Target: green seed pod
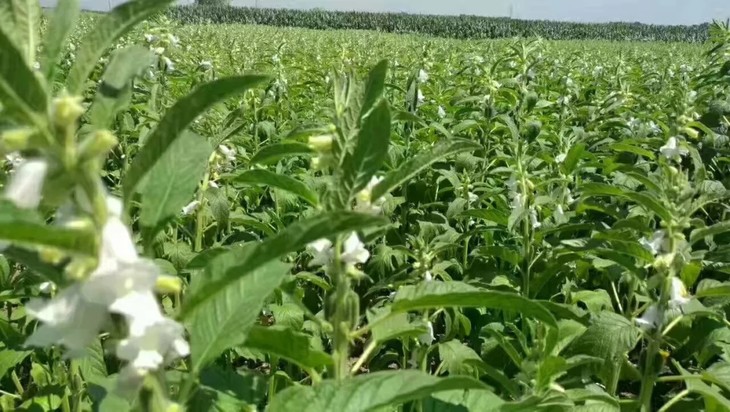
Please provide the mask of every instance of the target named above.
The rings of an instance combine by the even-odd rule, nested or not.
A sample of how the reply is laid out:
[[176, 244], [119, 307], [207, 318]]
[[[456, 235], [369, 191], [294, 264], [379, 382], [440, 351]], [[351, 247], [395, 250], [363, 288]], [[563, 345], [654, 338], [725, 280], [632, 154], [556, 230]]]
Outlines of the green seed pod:
[[538, 95], [534, 91], [530, 91], [525, 97], [525, 106], [527, 111], [529, 112], [533, 110], [536, 105], [538, 101]]
[[542, 122], [535, 120], [529, 120], [525, 125], [523, 129], [523, 137], [530, 141], [534, 141], [536, 137], [540, 134], [542, 126]]

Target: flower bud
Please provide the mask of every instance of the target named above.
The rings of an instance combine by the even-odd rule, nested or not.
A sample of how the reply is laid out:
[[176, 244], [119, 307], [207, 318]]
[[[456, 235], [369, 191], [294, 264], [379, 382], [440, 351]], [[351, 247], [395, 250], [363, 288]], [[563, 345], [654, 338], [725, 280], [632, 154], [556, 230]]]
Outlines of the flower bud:
[[182, 283], [179, 277], [172, 276], [159, 276], [156, 282], [155, 288], [158, 292], [171, 294], [174, 293], [179, 293], [182, 289]]
[[0, 134], [0, 148], [7, 153], [24, 150], [28, 148], [31, 136], [35, 133], [35, 129], [27, 127], [20, 128], [16, 128], [5, 131]]
[[333, 135], [320, 135], [318, 136], [313, 136], [309, 137], [308, 143], [311, 148], [316, 151], [320, 153], [326, 153], [331, 151], [333, 140]]
[[689, 127], [684, 127], [680, 129], [681, 132], [685, 134], [689, 137], [693, 139], [697, 139], [699, 137], [699, 133], [696, 129]]
[[109, 130], [98, 130], [87, 136], [81, 145], [81, 160], [91, 160], [99, 157], [104, 158], [118, 143], [117, 139]]
[[73, 125], [85, 111], [84, 107], [82, 105], [82, 97], [65, 94], [54, 99], [53, 102], [52, 115], [55, 126], [64, 127]]
[[66, 256], [61, 250], [55, 248], [49, 247], [42, 247], [39, 251], [39, 256], [42, 261], [48, 263], [55, 265], [60, 264]]
[[527, 122], [526, 126], [523, 132], [524, 137], [529, 141], [533, 141], [540, 133], [542, 127], [542, 123], [536, 120], [532, 120]]
[[538, 95], [533, 90], [526, 95], [525, 100], [526, 108], [528, 112], [532, 110], [536, 105], [538, 101]]

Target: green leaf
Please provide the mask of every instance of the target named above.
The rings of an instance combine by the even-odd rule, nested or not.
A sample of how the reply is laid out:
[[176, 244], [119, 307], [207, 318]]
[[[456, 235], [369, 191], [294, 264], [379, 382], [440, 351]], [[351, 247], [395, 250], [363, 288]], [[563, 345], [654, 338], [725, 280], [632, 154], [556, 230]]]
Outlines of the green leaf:
[[726, 398], [716, 386], [707, 384], [700, 379], [697, 379], [701, 376], [691, 374], [680, 365], [676, 360], [672, 360], [673, 363], [682, 376], [686, 378], [684, 381], [688, 391], [699, 394], [704, 398], [706, 405], [713, 404], [718, 408], [713, 410], [721, 411], [730, 410], [730, 400]]
[[17, 48], [22, 52], [23, 62], [29, 66], [35, 61], [35, 54], [39, 41], [41, 9], [37, 0], [4, 0], [0, 5], [0, 26], [3, 26], [7, 35], [12, 36]]
[[239, 279], [246, 274], [283, 255], [303, 249], [306, 245], [317, 240], [382, 224], [384, 220], [378, 217], [350, 212], [341, 211], [321, 214], [293, 224], [275, 236], [260, 243], [254, 243], [218, 254], [212, 258], [206, 267], [205, 281], [199, 281], [197, 287], [191, 288], [184, 303], [181, 316], [184, 318], [193, 314], [203, 304], [209, 305], [221, 295], [228, 285]]
[[573, 145], [568, 152], [563, 162], [562, 166], [564, 173], [569, 175], [573, 172], [585, 150], [585, 144], [579, 143], [580, 144]]
[[537, 302], [513, 293], [484, 290], [461, 282], [455, 281], [451, 282], [425, 282], [415, 286], [403, 286], [397, 292], [392, 308], [393, 312], [420, 310], [443, 307], [477, 307], [513, 311], [542, 321], [549, 326], [557, 328], [557, 322], [549, 310]]
[[0, 71], [0, 101], [8, 115], [16, 112], [21, 119], [28, 123], [36, 125], [41, 122], [40, 117], [45, 114], [48, 101], [45, 89], [26, 63], [20, 50], [15, 46], [2, 26], [0, 26]]
[[272, 164], [284, 157], [298, 155], [305, 155], [313, 153], [313, 151], [308, 144], [294, 141], [289, 141], [269, 145], [262, 148], [251, 158], [250, 162], [254, 164]]
[[375, 105], [383, 93], [388, 67], [388, 60], [382, 60], [369, 72], [365, 87], [361, 109], [360, 117], [362, 120]]
[[465, 412], [469, 411], [476, 412], [498, 412], [502, 411], [502, 407], [505, 403], [499, 396], [487, 390], [471, 390], [458, 390], [444, 391], [436, 393], [430, 398], [423, 401], [423, 412]]
[[619, 187], [601, 183], [586, 183], [581, 188], [583, 197], [596, 196], [609, 196], [627, 198], [637, 203], [648, 210], [652, 211], [664, 221], [668, 221], [672, 220], [672, 214], [662, 203], [653, 196], [642, 193], [633, 192]]
[[441, 391], [473, 389], [486, 389], [485, 385], [478, 381], [467, 377], [456, 377], [438, 378], [420, 371], [408, 370], [379, 372], [359, 376], [339, 382], [330, 380], [323, 381], [318, 386], [294, 386], [286, 389], [275, 396], [266, 410], [270, 412], [319, 412], [326, 411], [349, 412], [359, 412], [370, 411], [387, 406], [392, 407], [411, 401], [421, 399]]
[[473, 209], [462, 212], [460, 216], [477, 218], [487, 221], [496, 223], [498, 225], [507, 227], [508, 223], [508, 216], [496, 209], [492, 208], [493, 209]]
[[20, 245], [43, 246], [53, 247], [63, 251], [87, 254], [95, 251], [96, 237], [93, 230], [87, 229], [69, 228], [45, 224], [34, 212], [20, 209], [9, 203], [0, 201], [0, 240], [13, 242]]
[[236, 183], [256, 185], [265, 185], [283, 190], [293, 194], [301, 198], [311, 205], [316, 207], [319, 203], [318, 195], [303, 183], [291, 177], [275, 173], [267, 170], [259, 169], [245, 171], [235, 176], [232, 181]]
[[[193, 371], [199, 371], [227, 349], [235, 345], [243, 343], [247, 338], [250, 330], [258, 319], [261, 310], [266, 299], [280, 284], [291, 268], [288, 264], [273, 261], [259, 266], [246, 272], [233, 282], [229, 283], [219, 290], [215, 299], [209, 300], [195, 312], [188, 322], [190, 334], [192, 365]], [[203, 277], [194, 277], [192, 288], [198, 283], [207, 282]]]
[[484, 363], [480, 356], [474, 350], [458, 340], [452, 340], [438, 344], [439, 356], [443, 364], [443, 371], [449, 373], [450, 376], [455, 375], [466, 375], [478, 378], [480, 373], [479, 369]]
[[349, 191], [350, 196], [356, 194], [368, 184], [371, 178], [381, 167], [387, 156], [390, 139], [391, 120], [387, 100], [382, 100], [362, 121], [362, 125], [357, 137], [357, 143], [353, 154], [345, 160], [343, 182], [344, 189]]
[[55, 70], [60, 59], [61, 53], [67, 42], [69, 35], [74, 28], [80, 12], [79, 0], [59, 0], [54, 11], [52, 18], [45, 36], [45, 44], [43, 57], [40, 63], [42, 70], [47, 81], [52, 81], [55, 75]]
[[108, 374], [104, 358], [104, 352], [100, 339], [95, 339], [93, 343], [88, 347], [86, 349], [84, 357], [78, 360], [79, 369], [85, 381], [89, 382], [100, 383], [106, 380]]
[[153, 62], [154, 54], [145, 47], [135, 45], [114, 51], [111, 60], [104, 73], [100, 87], [95, 95], [95, 99], [88, 112], [89, 122], [95, 126], [102, 128], [108, 127], [116, 114], [122, 109], [125, 102], [123, 96], [131, 93], [131, 80], [137, 76]]
[[175, 141], [196, 117], [216, 103], [231, 96], [242, 92], [268, 79], [264, 76], [248, 75], [250, 76], [237, 76], [220, 79], [204, 84], [185, 97], [179, 100], [166, 114], [154, 130], [148, 135], [146, 144], [142, 147], [132, 163], [124, 178], [124, 201], [129, 202], [139, 183], [171, 147]]
[[409, 321], [407, 313], [391, 313], [390, 307], [375, 308], [367, 312], [368, 324], [371, 328], [372, 338], [379, 343], [383, 343], [395, 339], [404, 339], [417, 337], [427, 332], [427, 327], [425, 323], [413, 323]]
[[5, 375], [7, 371], [13, 368], [24, 360], [28, 356], [32, 353], [32, 350], [25, 350], [22, 346], [25, 337], [11, 325], [7, 320], [0, 318], [0, 380]]
[[252, 373], [243, 373], [212, 366], [203, 370], [200, 376], [200, 385], [189, 406], [189, 410], [194, 411], [239, 412], [250, 409], [249, 405], [255, 406], [265, 399], [267, 387], [266, 378]]
[[606, 386], [611, 387], [613, 380], [620, 372], [622, 363], [627, 353], [634, 348], [640, 336], [640, 331], [631, 321], [620, 315], [609, 311], [603, 311], [598, 313], [592, 318], [589, 326], [581, 336], [573, 342], [570, 348], [570, 352], [588, 355], [604, 359], [604, 363], [600, 365], [600, 376]]
[[85, 82], [106, 50], [110, 48], [115, 41], [138, 23], [166, 8], [174, 0], [139, 0], [123, 3], [101, 18], [96, 26], [87, 34], [80, 47], [75, 60], [68, 74], [66, 87], [70, 94], [80, 95], [85, 87]]
[[708, 227], [700, 228], [693, 230], [690, 235], [689, 243], [694, 244], [699, 241], [703, 240], [707, 237], [716, 235], [724, 233], [730, 231], [730, 221], [723, 221]]
[[698, 290], [695, 295], [697, 298], [716, 297], [726, 297], [730, 296], [730, 283], [727, 283], [716, 286], [707, 288], [707, 289]]
[[402, 184], [420, 173], [434, 163], [447, 157], [461, 152], [478, 150], [482, 147], [474, 142], [464, 139], [454, 139], [440, 142], [429, 152], [419, 154], [405, 162], [397, 169], [389, 173], [385, 177], [373, 190], [371, 195], [372, 199], [378, 199], [396, 187]]
[[309, 341], [310, 337], [304, 334], [295, 332], [288, 328], [254, 326], [250, 331], [244, 345], [245, 347], [254, 349], [277, 356], [295, 364], [303, 368], [310, 368], [317, 369], [332, 363], [332, 359], [327, 353], [315, 350], [310, 347]]
[[180, 214], [181, 208], [187, 204], [195, 192], [208, 166], [208, 159], [213, 150], [204, 138], [194, 133], [185, 131], [181, 134], [180, 138], [176, 139], [148, 172], [147, 177], [140, 188], [141, 199], [140, 204], [140, 223], [145, 228], [144, 233], [146, 240], [151, 241], [159, 230], [171, 219]]

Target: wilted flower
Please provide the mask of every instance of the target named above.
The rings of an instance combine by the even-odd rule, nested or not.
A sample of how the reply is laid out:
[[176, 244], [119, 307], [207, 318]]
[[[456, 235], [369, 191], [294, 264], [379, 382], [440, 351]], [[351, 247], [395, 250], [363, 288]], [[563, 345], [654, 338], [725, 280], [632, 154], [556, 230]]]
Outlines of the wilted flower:
[[677, 137], [670, 137], [665, 145], [660, 148], [660, 152], [662, 156], [670, 160], [674, 160], [678, 161], [682, 159], [680, 158], [688, 153], [688, 149], [679, 145]]
[[40, 203], [42, 196], [42, 192], [48, 168], [48, 163], [42, 159], [30, 159], [21, 162], [12, 175], [5, 189], [4, 197], [20, 208], [27, 209], [36, 209]]
[[182, 213], [185, 217], [191, 214], [199, 207], [200, 203], [200, 201], [196, 200], [194, 200], [182, 208]]
[[651, 240], [646, 240], [648, 239], [642, 237], [639, 242], [642, 246], [648, 250], [655, 256], [660, 253], [668, 252], [669, 243], [664, 230], [658, 230], [652, 236]]

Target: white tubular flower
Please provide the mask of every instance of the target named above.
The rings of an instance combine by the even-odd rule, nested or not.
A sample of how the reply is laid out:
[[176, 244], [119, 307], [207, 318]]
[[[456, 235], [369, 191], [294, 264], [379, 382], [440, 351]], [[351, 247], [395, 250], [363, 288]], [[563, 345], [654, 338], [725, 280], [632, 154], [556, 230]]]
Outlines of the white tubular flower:
[[192, 213], [196, 211], [200, 204], [199, 200], [194, 200], [182, 208], [182, 214], [185, 216], [191, 215]]
[[560, 153], [555, 157], [555, 161], [560, 164], [564, 162], [567, 156], [567, 154], [565, 153]]
[[537, 211], [534, 208], [530, 210], [530, 218], [531, 224], [533, 229], [539, 229], [542, 225], [542, 224], [538, 219]]
[[384, 179], [381, 177], [373, 176], [370, 181], [363, 190], [360, 191], [356, 196], [356, 200], [355, 211], [371, 214], [379, 214], [382, 210], [382, 206], [385, 201], [385, 198], [372, 199], [372, 190]]
[[513, 193], [513, 196], [511, 204], [511, 208], [517, 210], [523, 209], [525, 206], [525, 201], [524, 196], [520, 193]]
[[433, 277], [431, 272], [430, 271], [426, 271], [424, 275], [424, 279], [426, 282], [430, 282], [433, 281]]
[[323, 266], [327, 265], [332, 261], [333, 255], [332, 246], [332, 242], [327, 239], [321, 239], [307, 245], [307, 251], [313, 255], [313, 259], [309, 263], [310, 266]]
[[134, 374], [142, 376], [148, 372], [153, 371], [163, 366], [166, 361], [189, 355], [189, 346], [182, 336], [184, 332], [182, 325], [163, 316], [152, 293], [151, 292], [140, 297], [139, 303], [140, 313], [143, 309], [146, 316], [137, 316], [129, 320], [129, 336], [120, 342], [117, 348], [117, 356], [121, 359], [129, 362], [125, 369], [124, 374]]
[[671, 282], [670, 297], [669, 306], [673, 308], [682, 307], [691, 301], [690, 295], [686, 289], [684, 284], [682, 280], [676, 277], [672, 277]]
[[444, 119], [446, 117], [446, 113], [443, 107], [441, 106], [439, 106], [438, 109], [438, 114], [439, 118]]
[[145, 41], [150, 44], [156, 42], [158, 39], [158, 37], [152, 34], [144, 34]]
[[359, 263], [365, 263], [369, 259], [370, 255], [369, 251], [365, 248], [363, 243], [360, 240], [356, 233], [353, 232], [344, 242], [342, 255], [341, 257], [342, 261], [348, 265], [353, 265]]
[[418, 75], [418, 79], [420, 83], [424, 83], [428, 81], [429, 80], [429, 76], [427, 72], [425, 70], [421, 69], [420, 68]]
[[235, 149], [232, 149], [224, 145], [219, 145], [218, 149], [224, 157], [227, 162], [232, 163], [236, 161], [236, 153]]
[[108, 317], [105, 306], [93, 303], [84, 299], [81, 289], [81, 285], [77, 284], [64, 289], [53, 300], [30, 300], [26, 306], [26, 312], [43, 322], [26, 341], [26, 346], [45, 347], [57, 344], [64, 346], [72, 357], [81, 355], [86, 347], [95, 339]]
[[656, 305], [650, 305], [641, 317], [635, 320], [638, 325], [644, 329], [650, 330], [654, 329], [658, 327], [662, 320], [662, 315]]
[[162, 59], [164, 63], [166, 73], [171, 73], [175, 71], [175, 65], [172, 60], [165, 56], [163, 56]]
[[4, 193], [5, 198], [14, 203], [17, 207], [25, 209], [36, 209], [40, 203], [42, 196], [42, 191], [48, 168], [48, 164], [45, 160], [39, 159], [30, 159], [24, 161], [19, 165], [10, 179]]
[[472, 192], [468, 192], [467, 197], [468, 203], [470, 203], [470, 204], [478, 201], [479, 200], [479, 196]]
[[670, 160], [680, 161], [682, 157], [688, 153], [688, 149], [679, 145], [678, 139], [675, 137], [670, 137], [665, 145], [660, 148], [660, 152], [662, 156]]
[[567, 221], [562, 205], [557, 205], [556, 209], [553, 215], [556, 223], [561, 224]]
[[55, 284], [53, 282], [47, 281], [48, 282], [43, 282], [39, 285], [39, 289], [41, 293], [47, 294], [51, 294], [56, 288]]
[[668, 252], [668, 239], [666, 239], [666, 233], [663, 229], [655, 232], [650, 241], [643, 237], [638, 241], [644, 248], [651, 252], [654, 257], [660, 253]]
[[214, 181], [212, 180], [208, 182], [209, 187], [210, 187], [218, 189], [219, 187], [219, 185]]
[[433, 326], [432, 322], [429, 321], [426, 326], [427, 327], [427, 331], [422, 334], [418, 337], [418, 340], [421, 344], [426, 345], [430, 345], [434, 342], [435, 338], [434, 333]]
[[425, 97], [420, 89], [419, 88], [417, 95], [417, 102], [419, 103], [423, 103], [425, 101]]

